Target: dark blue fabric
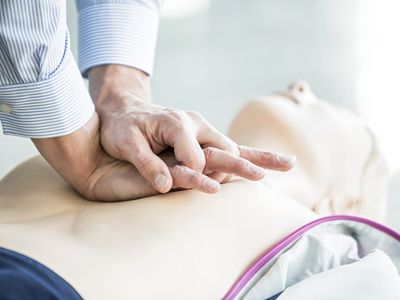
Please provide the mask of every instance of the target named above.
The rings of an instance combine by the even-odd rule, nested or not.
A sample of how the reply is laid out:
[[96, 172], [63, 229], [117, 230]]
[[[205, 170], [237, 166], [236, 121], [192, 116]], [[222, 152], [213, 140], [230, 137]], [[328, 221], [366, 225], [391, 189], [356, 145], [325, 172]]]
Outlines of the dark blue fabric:
[[0, 247], [0, 300], [51, 300], [59, 299], [74, 300], [82, 300], [79, 294], [68, 283], [55, 273], [40, 263], [24, 255]]

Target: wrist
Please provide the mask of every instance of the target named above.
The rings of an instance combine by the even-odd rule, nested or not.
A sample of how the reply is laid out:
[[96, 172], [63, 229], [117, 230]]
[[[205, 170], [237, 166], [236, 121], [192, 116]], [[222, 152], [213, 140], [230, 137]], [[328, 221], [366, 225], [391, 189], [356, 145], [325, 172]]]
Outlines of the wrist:
[[130, 105], [142, 102], [150, 102], [151, 96], [151, 88], [149, 75], [138, 69], [122, 65], [111, 64], [109, 65], [105, 65], [93, 67], [88, 73], [89, 85], [89, 90], [96, 107], [101, 116], [103, 110], [108, 110], [115, 106], [120, 107], [126, 105]]
[[59, 137], [40, 139], [31, 139], [42, 155], [58, 173], [78, 191], [84, 195], [90, 183], [92, 174], [103, 158], [103, 151], [100, 146], [99, 137], [99, 117], [95, 112], [85, 125], [76, 131], [68, 135]]

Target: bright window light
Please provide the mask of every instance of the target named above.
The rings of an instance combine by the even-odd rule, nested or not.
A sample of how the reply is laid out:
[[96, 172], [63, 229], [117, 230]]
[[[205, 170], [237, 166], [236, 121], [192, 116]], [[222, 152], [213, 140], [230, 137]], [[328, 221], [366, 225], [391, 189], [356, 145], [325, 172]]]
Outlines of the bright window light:
[[359, 35], [358, 47], [360, 62], [360, 70], [357, 87], [357, 98], [359, 110], [371, 126], [377, 135], [382, 149], [386, 156], [393, 173], [400, 169], [400, 136], [399, 132], [400, 126], [400, 19], [397, 14], [400, 10], [400, 1], [392, 0], [384, 0], [380, 1], [372, 0], [359, 0], [358, 4], [359, 6], [358, 25]]

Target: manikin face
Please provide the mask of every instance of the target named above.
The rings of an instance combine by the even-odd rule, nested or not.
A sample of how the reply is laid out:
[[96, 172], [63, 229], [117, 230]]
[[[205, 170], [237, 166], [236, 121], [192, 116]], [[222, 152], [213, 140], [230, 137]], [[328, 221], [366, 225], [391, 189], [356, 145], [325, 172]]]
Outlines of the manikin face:
[[[271, 173], [266, 180], [280, 187], [285, 193], [302, 202], [316, 211], [323, 214], [350, 212], [356, 213], [366, 200], [379, 207], [383, 207], [382, 203], [385, 198], [386, 185], [388, 180], [388, 170], [386, 164], [378, 150], [374, 137], [369, 128], [356, 116], [350, 112], [341, 108], [335, 107], [316, 97], [307, 83], [303, 81], [297, 81], [292, 84], [284, 91], [250, 101], [238, 114], [232, 124], [229, 134], [236, 142], [272, 151], [291, 153], [297, 155], [297, 166], [287, 174]], [[377, 209], [377, 214], [369, 217], [381, 218], [383, 214], [383, 209]]]

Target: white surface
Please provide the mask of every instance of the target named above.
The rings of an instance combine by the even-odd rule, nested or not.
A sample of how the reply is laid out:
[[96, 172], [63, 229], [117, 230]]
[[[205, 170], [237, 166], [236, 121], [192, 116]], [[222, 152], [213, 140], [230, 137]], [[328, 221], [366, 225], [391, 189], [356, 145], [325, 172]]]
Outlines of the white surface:
[[301, 299], [316, 300], [322, 299], [327, 300], [345, 299], [362, 300], [374, 300], [376, 299], [385, 300], [400, 299], [400, 278], [397, 270], [394, 266], [389, 257], [380, 251], [375, 251], [358, 261], [349, 265], [345, 265], [317, 274], [303, 281], [296, 284], [285, 291], [277, 300]]

